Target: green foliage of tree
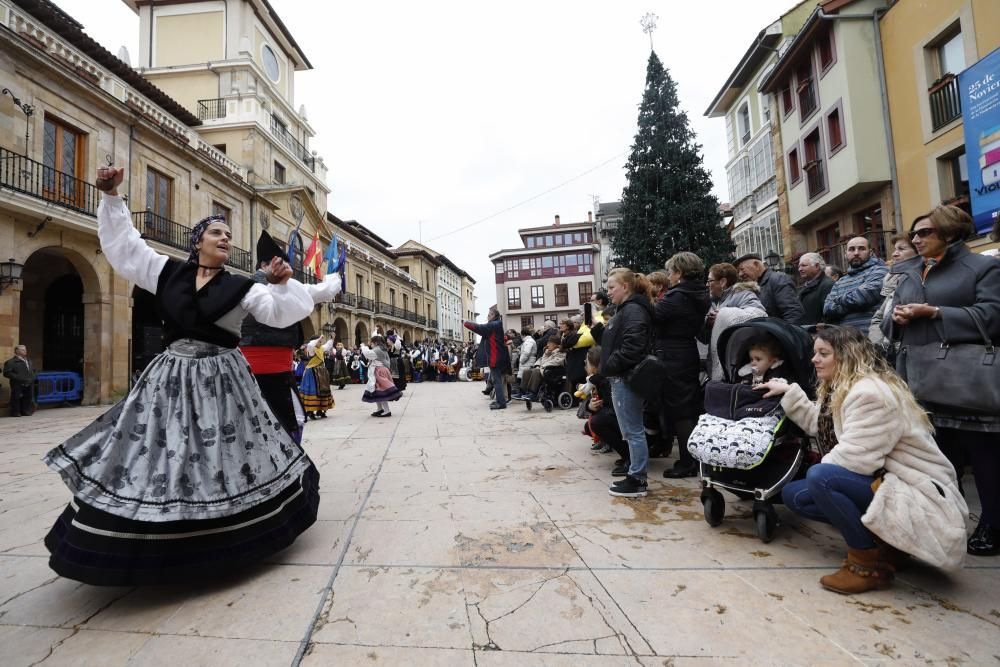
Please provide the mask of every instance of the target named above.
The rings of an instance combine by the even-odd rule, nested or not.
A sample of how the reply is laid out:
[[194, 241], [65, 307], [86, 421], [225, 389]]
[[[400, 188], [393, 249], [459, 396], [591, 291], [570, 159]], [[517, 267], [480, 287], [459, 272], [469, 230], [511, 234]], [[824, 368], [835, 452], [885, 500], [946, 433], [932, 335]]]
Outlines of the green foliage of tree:
[[626, 167], [628, 182], [623, 191], [621, 209], [622, 219], [612, 240], [612, 252], [615, 264], [646, 272], [662, 268], [669, 257], [680, 251], [694, 252], [708, 265], [732, 259], [734, 246], [726, 229], [722, 227], [718, 199], [711, 193], [712, 183], [685, 112], [679, 109], [676, 85], [655, 52], [651, 52], [647, 68], [646, 83], [638, 118], [638, 129]]

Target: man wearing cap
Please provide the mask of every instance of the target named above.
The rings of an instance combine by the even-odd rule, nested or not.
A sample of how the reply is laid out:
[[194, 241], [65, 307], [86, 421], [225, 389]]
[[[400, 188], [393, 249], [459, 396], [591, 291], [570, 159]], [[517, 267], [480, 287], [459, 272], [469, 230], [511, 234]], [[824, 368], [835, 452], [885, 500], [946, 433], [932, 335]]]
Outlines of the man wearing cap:
[[803, 312], [801, 303], [794, 285], [790, 277], [785, 274], [770, 270], [763, 262], [759, 254], [749, 253], [738, 258], [734, 263], [738, 271], [741, 281], [755, 281], [760, 289], [759, 297], [767, 312], [768, 316], [780, 318], [791, 324], [798, 324], [802, 321]]
[[[299, 323], [280, 329], [261, 324], [253, 316], [247, 315], [242, 324], [240, 347], [260, 387], [261, 393], [274, 414], [296, 442], [301, 442], [305, 414], [297, 392], [293, 364], [294, 351], [300, 347], [304, 341], [303, 329]], [[289, 260], [288, 256], [266, 231], [262, 231], [256, 250], [257, 254], [258, 268], [253, 277], [254, 282], [266, 283], [271, 260], [276, 257], [280, 258], [287, 264]], [[341, 276], [335, 271], [331, 271], [320, 284], [303, 286], [311, 293], [314, 304], [330, 301], [341, 291]]]

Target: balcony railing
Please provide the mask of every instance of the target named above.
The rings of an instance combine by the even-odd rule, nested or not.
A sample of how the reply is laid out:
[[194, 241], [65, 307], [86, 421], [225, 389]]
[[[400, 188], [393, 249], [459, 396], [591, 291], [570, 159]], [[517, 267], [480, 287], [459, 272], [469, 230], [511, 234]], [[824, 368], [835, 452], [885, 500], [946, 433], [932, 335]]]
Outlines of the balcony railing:
[[206, 120], [226, 118], [226, 100], [219, 98], [215, 99], [206, 99], [198, 100], [197, 105], [198, 118], [201, 120]]
[[416, 322], [417, 320], [417, 314], [413, 311], [405, 310], [404, 317], [407, 321]]
[[958, 86], [958, 79], [954, 75], [948, 74], [929, 89], [929, 99], [932, 121], [932, 130], [936, 131], [961, 116], [961, 99]]
[[417, 324], [424, 326], [425, 326], [427, 322], [427, 318], [426, 317], [421, 315], [417, 315], [415, 320]]
[[810, 198], [817, 196], [826, 190], [826, 182], [824, 162], [821, 160], [816, 160], [803, 167], [806, 173], [808, 192]]
[[291, 134], [285, 126], [273, 116], [271, 118], [271, 130], [277, 140], [289, 150], [313, 172], [315, 172], [315, 166], [316, 158], [312, 156], [308, 149]]
[[433, 330], [437, 330], [438, 328], [438, 322], [436, 319], [433, 319], [429, 320], [429, 328]]
[[293, 278], [304, 284], [318, 284], [318, 277], [310, 271], [296, 268], [297, 269], [293, 269]]
[[96, 187], [71, 175], [54, 169], [20, 154], [0, 148], [0, 186], [40, 199], [64, 208], [95, 217], [100, 198]]
[[333, 302], [352, 307], [354, 307], [357, 305], [357, 296], [354, 294], [346, 292], [340, 292], [335, 298]]
[[357, 301], [357, 307], [364, 310], [373, 311], [374, 313], [374, 302], [370, 298], [358, 296]]
[[[152, 240], [182, 251], [189, 251], [190, 228], [149, 211], [134, 211], [132, 215], [134, 225], [144, 239]], [[230, 245], [230, 252], [226, 265], [249, 273], [253, 272], [251, 253], [244, 249]]]

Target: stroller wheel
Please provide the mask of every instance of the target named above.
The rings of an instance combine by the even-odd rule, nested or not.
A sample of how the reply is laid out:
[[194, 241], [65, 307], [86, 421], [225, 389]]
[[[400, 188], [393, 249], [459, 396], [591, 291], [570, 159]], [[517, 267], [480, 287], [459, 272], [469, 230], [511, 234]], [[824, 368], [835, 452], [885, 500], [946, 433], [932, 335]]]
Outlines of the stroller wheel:
[[554, 406], [553, 402], [549, 399], [543, 399], [542, 404], [546, 412], [552, 412]]
[[706, 523], [713, 527], [717, 527], [722, 523], [725, 512], [725, 500], [721, 493], [713, 489], [704, 489], [701, 495]]
[[573, 405], [573, 396], [568, 392], [563, 392], [559, 394], [557, 399], [559, 407], [564, 410], [570, 409]]
[[772, 507], [768, 506], [767, 508], [755, 511], [754, 515], [757, 535], [763, 543], [768, 543], [773, 540], [778, 521], [776, 512]]

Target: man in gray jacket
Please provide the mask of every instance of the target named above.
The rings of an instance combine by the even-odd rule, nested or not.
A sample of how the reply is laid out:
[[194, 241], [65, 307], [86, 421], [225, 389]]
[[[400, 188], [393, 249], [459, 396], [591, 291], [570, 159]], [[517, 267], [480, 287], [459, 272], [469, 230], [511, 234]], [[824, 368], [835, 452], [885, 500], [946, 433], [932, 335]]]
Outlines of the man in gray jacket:
[[775, 272], [769, 269], [758, 254], [750, 253], [738, 258], [734, 264], [739, 272], [739, 276], [742, 281], [755, 281], [760, 289], [760, 300], [764, 306], [768, 316], [780, 318], [791, 324], [800, 324], [803, 314], [802, 306], [794, 285], [790, 277], [783, 273]]

